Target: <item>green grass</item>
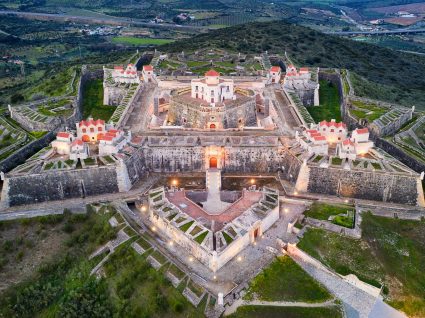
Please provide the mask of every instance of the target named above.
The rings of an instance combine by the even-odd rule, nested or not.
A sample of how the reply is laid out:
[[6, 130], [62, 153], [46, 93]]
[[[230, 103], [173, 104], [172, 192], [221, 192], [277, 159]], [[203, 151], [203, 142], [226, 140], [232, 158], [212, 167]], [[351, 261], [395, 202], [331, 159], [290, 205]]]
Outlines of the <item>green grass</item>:
[[202, 243], [208, 234], [209, 232], [207, 231], [205, 231], [199, 235], [194, 239], [197, 243], [202, 244]]
[[303, 308], [304, 307], [284, 307], [262, 306], [242, 306], [237, 309], [236, 313], [232, 314], [227, 317], [232, 318], [256, 318], [260, 317], [269, 318], [342, 318], [343, 316], [341, 311], [337, 306], [331, 307]]
[[331, 121], [329, 120], [334, 119], [337, 121], [341, 121], [340, 100], [338, 89], [333, 83], [325, 80], [320, 81], [319, 97], [320, 105], [313, 107], [306, 107], [312, 117], [317, 122], [324, 120]]
[[225, 232], [222, 232], [223, 236], [225, 240], [228, 245], [233, 242], [233, 238]]
[[[354, 216], [355, 210], [353, 206], [349, 205], [333, 205], [322, 203], [317, 202], [313, 202], [310, 208], [305, 212], [304, 211], [305, 216], [320, 220], [328, 220], [330, 216], [337, 216], [332, 222], [338, 225], [344, 226], [350, 228], [352, 228], [354, 224]], [[348, 211], [350, 212], [350, 216], [347, 217], [343, 216], [338, 216], [338, 214], [344, 214]]]
[[369, 213], [364, 213], [362, 221], [362, 239], [356, 240], [318, 229], [309, 229], [297, 246], [339, 273], [345, 275], [352, 273], [357, 275], [362, 280], [378, 286], [383, 282], [389, 292], [387, 302], [394, 307], [403, 311], [409, 316], [425, 317], [425, 300], [423, 296], [425, 292], [425, 274], [422, 267], [425, 262], [425, 247], [424, 243], [425, 222], [394, 219], [375, 216]]
[[156, 260], [162, 265], [166, 263], [167, 262], [167, 258], [161, 253], [157, 250], [154, 251], [154, 252], [149, 255], [154, 258]]
[[[97, 247], [116, 237], [116, 231], [108, 223], [111, 214], [99, 215], [88, 208], [89, 215], [75, 215], [69, 214], [62, 216], [58, 216], [34, 220], [22, 220], [28, 225], [36, 225], [43, 220], [64, 223], [63, 229], [69, 236], [57, 254], [49, 260], [44, 262], [42, 266], [34, 271], [32, 275], [26, 280], [13, 286], [2, 292], [0, 299], [0, 317], [35, 317], [94, 316], [99, 313], [105, 316], [112, 316], [113, 310], [104, 280], [96, 280], [93, 276], [89, 276], [90, 271], [94, 266], [93, 262], [88, 260], [88, 255]], [[96, 304], [95, 308], [90, 304]]]
[[180, 226], [180, 229], [184, 232], [186, 232], [194, 222], [195, 221], [190, 221], [190, 222], [183, 224], [185, 225]]
[[325, 288], [312, 278], [297, 264], [287, 255], [282, 257], [277, 257], [273, 262], [251, 281], [245, 299], [257, 299], [267, 301], [297, 301], [313, 303], [318, 302], [323, 302], [332, 298], [328, 291]]
[[173, 42], [175, 40], [165, 39], [144, 38], [131, 37], [119, 36], [120, 37], [116, 37], [112, 38], [112, 42], [114, 43], [132, 45], [136, 46], [141, 45], [161, 45]]
[[175, 264], [171, 264], [169, 268], [168, 269], [169, 272], [173, 275], [180, 280], [184, 278], [185, 274], [185, 273], [178, 268]]
[[335, 165], [340, 166], [343, 161], [344, 160], [338, 157], [332, 157], [331, 161], [332, 165]]
[[108, 121], [114, 112], [117, 107], [113, 106], [103, 105], [103, 85], [102, 80], [91, 80], [86, 83], [85, 88], [83, 92], [83, 118], [93, 117], [95, 119], [100, 119]]

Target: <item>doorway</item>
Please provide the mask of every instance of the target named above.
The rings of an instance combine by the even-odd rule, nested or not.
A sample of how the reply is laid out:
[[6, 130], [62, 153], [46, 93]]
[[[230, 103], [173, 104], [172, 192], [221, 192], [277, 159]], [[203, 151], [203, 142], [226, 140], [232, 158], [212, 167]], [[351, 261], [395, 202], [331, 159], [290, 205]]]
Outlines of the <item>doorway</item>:
[[217, 158], [215, 157], [211, 157], [210, 160], [209, 165], [210, 169], [215, 168], [217, 168]]

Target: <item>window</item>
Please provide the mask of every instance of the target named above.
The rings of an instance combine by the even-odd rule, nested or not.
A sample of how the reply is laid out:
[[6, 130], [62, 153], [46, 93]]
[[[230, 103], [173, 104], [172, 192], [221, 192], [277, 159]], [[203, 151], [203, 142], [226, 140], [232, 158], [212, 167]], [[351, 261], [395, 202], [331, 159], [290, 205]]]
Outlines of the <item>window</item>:
[[198, 91], [198, 86], [195, 86], [195, 91]]
[[334, 132], [334, 129], [331, 129], [330, 132]]
[[211, 96], [214, 96], [214, 90], [211, 90]]
[[339, 132], [342, 133], [342, 130], [340, 128]]
[[84, 133], [86, 133], [86, 128], [83, 128], [82, 131]]
[[102, 131], [102, 127], [98, 127], [98, 131]]
[[94, 132], [94, 128], [92, 128], [94, 127], [90, 128], [90, 132]]
[[341, 140], [340, 136], [339, 138], [338, 136], [338, 140]]

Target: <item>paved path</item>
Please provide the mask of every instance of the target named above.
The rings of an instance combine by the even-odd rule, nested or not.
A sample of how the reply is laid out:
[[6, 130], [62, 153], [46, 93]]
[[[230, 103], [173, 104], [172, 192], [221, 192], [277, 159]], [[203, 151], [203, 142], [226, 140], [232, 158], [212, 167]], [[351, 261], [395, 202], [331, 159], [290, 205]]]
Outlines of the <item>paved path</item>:
[[317, 303], [296, 302], [280, 301], [269, 301], [251, 300], [253, 301], [243, 300], [240, 298], [234, 302], [231, 306], [227, 307], [224, 316], [230, 315], [236, 312], [237, 308], [241, 306], [253, 305], [256, 306], [263, 306], [286, 307], [307, 307], [311, 308], [324, 307], [335, 305], [334, 300], [330, 300], [325, 302]]
[[221, 171], [217, 169], [208, 169], [206, 173], [207, 184], [208, 194], [207, 201], [203, 202], [203, 207], [208, 213], [218, 215], [228, 208], [232, 204], [225, 202], [221, 201], [220, 195], [221, 181]]
[[[318, 267], [296, 255], [290, 255], [304, 270], [321, 283], [333, 294], [343, 302], [346, 309], [347, 318], [368, 318], [370, 313], [379, 299], [369, 294], [355, 286], [345, 281], [337, 275], [332, 273], [329, 271]], [[386, 311], [394, 313], [391, 317], [405, 317], [404, 315], [385, 303], [379, 302]], [[377, 317], [387, 318], [384, 316], [374, 316]]]

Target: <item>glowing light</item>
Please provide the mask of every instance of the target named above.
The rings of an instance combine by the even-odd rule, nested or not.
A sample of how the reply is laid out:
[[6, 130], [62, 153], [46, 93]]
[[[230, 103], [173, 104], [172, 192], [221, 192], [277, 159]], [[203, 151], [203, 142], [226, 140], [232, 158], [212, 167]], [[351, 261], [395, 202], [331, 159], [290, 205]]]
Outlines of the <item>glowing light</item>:
[[142, 212], [145, 212], [147, 210], [146, 206], [142, 206], [141, 209]]
[[347, 199], [343, 202], [348, 203], [350, 201]]
[[240, 255], [237, 259], [239, 262], [242, 261], [242, 257]]
[[193, 260], [193, 257], [189, 257], [189, 261], [192, 262], [193, 262], [194, 258]]
[[154, 226], [150, 229], [154, 232], [156, 231], [156, 227]]
[[255, 179], [251, 179], [250, 182], [252, 184], [256, 183], [255, 182]]
[[175, 178], [172, 182], [173, 187], [174, 186], [177, 186], [178, 182]]
[[215, 281], [217, 279], [216, 275], [214, 275], [213, 278]]
[[290, 209], [286, 208], [284, 210], [285, 213], [289, 212], [289, 210]]
[[255, 247], [257, 244], [257, 242], [252, 243], [254, 244]]
[[174, 243], [172, 242], [174, 241], [170, 241], [169, 244], [171, 246], [173, 246]]
[[295, 195], [298, 195], [298, 192], [296, 191], [295, 190], [293, 194]]

